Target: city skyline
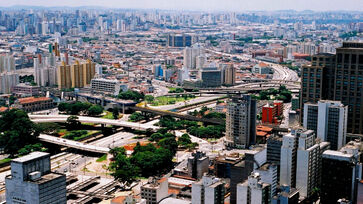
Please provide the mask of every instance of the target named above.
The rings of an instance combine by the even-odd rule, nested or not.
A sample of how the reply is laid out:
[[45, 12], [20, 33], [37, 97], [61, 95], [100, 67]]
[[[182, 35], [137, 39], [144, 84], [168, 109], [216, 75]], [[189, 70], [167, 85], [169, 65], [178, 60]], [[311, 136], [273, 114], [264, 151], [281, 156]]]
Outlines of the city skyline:
[[154, 0], [150, 1], [146, 0], [139, 0], [135, 1], [125, 0], [106, 0], [101, 3], [99, 1], [91, 0], [86, 1], [86, 0], [75, 1], [67, 0], [61, 1], [57, 0], [55, 1], [35, 0], [30, 2], [25, 0], [16, 0], [11, 2], [0, 2], [0, 7], [27, 6], [58, 7], [75, 7], [92, 6], [108, 8], [141, 9], [155, 9], [178, 10], [186, 10], [219, 11], [260, 11], [264, 10], [268, 11], [287, 10], [293, 10], [302, 11], [306, 10], [321, 11], [345, 11], [349, 10], [354, 11], [363, 11], [363, 1], [355, 0], [348, 0], [343, 2], [339, 0], [321, 0], [317, 1], [311, 0], [307, 0], [303, 2], [299, 0], [285, 1], [287, 0], [278, 0], [271, 3], [267, 0], [248, 1], [228, 0], [224, 2], [222, 8], [219, 0], [197, 0], [199, 1], [186, 0], [182, 2], [174, 0]]

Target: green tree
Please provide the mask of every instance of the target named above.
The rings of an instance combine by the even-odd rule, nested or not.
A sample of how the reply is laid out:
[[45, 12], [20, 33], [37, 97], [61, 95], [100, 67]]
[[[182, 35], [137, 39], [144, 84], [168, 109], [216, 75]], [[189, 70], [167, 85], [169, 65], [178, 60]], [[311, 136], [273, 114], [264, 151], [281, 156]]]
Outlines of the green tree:
[[56, 123], [39, 123], [41, 124], [37, 124], [38, 130], [43, 133], [48, 134], [54, 134], [58, 132], [60, 128], [60, 125]]
[[121, 154], [126, 156], [126, 149], [123, 147], [114, 147], [116, 148], [112, 148], [109, 153], [115, 158], [117, 157], [117, 155]]
[[173, 153], [174, 154], [176, 153], [178, 146], [178, 144], [174, 137], [168, 137], [161, 139], [158, 143], [159, 146], [163, 148], [167, 149]]
[[189, 135], [189, 134], [186, 133], [184, 134], [180, 137], [178, 139], [178, 144], [181, 146], [186, 147], [187, 145], [192, 143], [191, 138]]
[[98, 105], [92, 105], [89, 109], [88, 107], [88, 111], [87, 111], [89, 116], [96, 116], [101, 114], [102, 112], [103, 114], [103, 110], [104, 110], [102, 106]]
[[18, 151], [19, 156], [23, 156], [35, 151], [40, 151], [44, 152], [48, 150], [47, 148], [43, 147], [41, 143], [37, 143], [35, 144], [30, 144], [26, 145]]
[[142, 113], [138, 112], [135, 112], [131, 114], [129, 118], [129, 120], [133, 122], [137, 122], [143, 120], [145, 120], [144, 114], [143, 116]]
[[139, 175], [140, 171], [140, 168], [132, 163], [131, 164], [131, 159], [127, 157], [123, 153], [119, 153], [115, 158], [114, 156], [114, 161], [110, 162], [109, 169], [112, 173], [111, 174], [114, 178], [120, 182], [125, 184], [128, 185], [132, 184], [136, 180]]
[[117, 108], [113, 108], [112, 113], [114, 119], [118, 119], [119, 117], [119, 109]]
[[145, 98], [145, 100], [149, 103], [153, 102], [155, 98], [151, 95], [146, 95]]
[[5, 154], [10, 154], [10, 156], [14, 156], [17, 154], [18, 150], [29, 144], [35, 144], [38, 140], [39, 131], [37, 127], [29, 118], [26, 112], [16, 109], [12, 109], [1, 114], [0, 121], [0, 145], [4, 150]]

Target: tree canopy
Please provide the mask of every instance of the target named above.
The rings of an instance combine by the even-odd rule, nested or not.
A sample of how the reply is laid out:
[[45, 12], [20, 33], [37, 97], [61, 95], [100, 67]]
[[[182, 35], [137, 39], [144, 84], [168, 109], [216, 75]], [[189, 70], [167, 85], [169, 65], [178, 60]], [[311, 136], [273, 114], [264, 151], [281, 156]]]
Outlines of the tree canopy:
[[16, 109], [12, 109], [1, 114], [0, 121], [0, 147], [4, 148], [4, 152], [11, 155], [11, 156], [15, 156], [21, 148], [25, 147], [26, 145], [33, 144], [37, 143], [38, 139], [39, 132], [37, 127], [29, 118], [26, 112]]

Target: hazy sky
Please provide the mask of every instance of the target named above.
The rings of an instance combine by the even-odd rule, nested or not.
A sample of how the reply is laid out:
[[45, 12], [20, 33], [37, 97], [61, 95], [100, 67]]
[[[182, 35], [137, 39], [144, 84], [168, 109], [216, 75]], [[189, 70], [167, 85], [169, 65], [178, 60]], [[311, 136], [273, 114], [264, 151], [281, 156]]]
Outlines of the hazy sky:
[[203, 10], [231, 10], [235, 11], [256, 10], [282, 10], [286, 9], [305, 10], [320, 10], [324, 11], [329, 10], [348, 10], [363, 11], [363, 0], [0, 0], [0, 6], [26, 5], [45, 6], [102, 6], [114, 8], [149, 8], [172, 9]]

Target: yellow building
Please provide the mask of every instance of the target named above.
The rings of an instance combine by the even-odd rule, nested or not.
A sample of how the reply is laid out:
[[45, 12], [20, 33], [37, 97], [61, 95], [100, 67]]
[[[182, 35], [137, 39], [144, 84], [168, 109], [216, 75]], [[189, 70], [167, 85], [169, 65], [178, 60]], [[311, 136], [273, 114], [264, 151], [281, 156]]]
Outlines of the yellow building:
[[58, 88], [61, 89], [67, 89], [72, 87], [71, 76], [71, 68], [70, 66], [65, 64], [65, 62], [62, 62], [62, 65], [58, 67], [57, 72]]
[[92, 78], [94, 77], [95, 73], [95, 63], [94, 63], [89, 60], [86, 61], [88, 62], [81, 64], [77, 61], [71, 66], [65, 64], [67, 63], [63, 62], [62, 61], [62, 65], [58, 67], [58, 87], [59, 89], [70, 88], [80, 88], [85, 87], [85, 86], [90, 84]]

